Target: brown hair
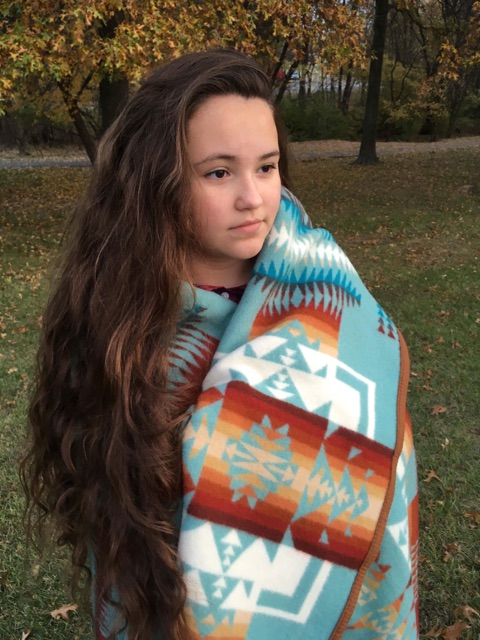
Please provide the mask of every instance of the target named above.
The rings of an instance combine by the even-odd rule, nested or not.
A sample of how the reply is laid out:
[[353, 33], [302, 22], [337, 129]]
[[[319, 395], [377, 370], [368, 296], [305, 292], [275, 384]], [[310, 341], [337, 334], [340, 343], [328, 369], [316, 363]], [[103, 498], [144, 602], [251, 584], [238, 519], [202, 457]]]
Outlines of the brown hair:
[[[146, 80], [102, 140], [89, 189], [75, 213], [67, 235], [68, 242], [60, 274], [44, 314], [44, 324], [38, 356], [36, 385], [29, 413], [30, 445], [20, 469], [28, 500], [28, 534], [44, 535], [46, 521], [53, 517], [59, 545], [71, 545], [75, 575], [94, 558], [97, 602], [111, 602], [114, 595], [121, 620], [128, 626], [129, 640], [143, 639], [160, 630], [164, 638], [189, 638], [184, 612], [186, 593], [176, 548], [177, 536], [172, 520], [181, 495], [180, 427], [183, 409], [167, 386], [169, 346], [175, 335], [181, 309], [180, 287], [182, 280], [189, 280], [188, 255], [195, 247], [186, 156], [187, 122], [203, 102], [212, 96], [234, 94], [271, 101], [270, 80], [250, 58], [233, 51], [214, 51], [186, 55], [153, 72]], [[279, 120], [275, 114], [279, 134], [281, 178], [288, 185], [286, 142]]]

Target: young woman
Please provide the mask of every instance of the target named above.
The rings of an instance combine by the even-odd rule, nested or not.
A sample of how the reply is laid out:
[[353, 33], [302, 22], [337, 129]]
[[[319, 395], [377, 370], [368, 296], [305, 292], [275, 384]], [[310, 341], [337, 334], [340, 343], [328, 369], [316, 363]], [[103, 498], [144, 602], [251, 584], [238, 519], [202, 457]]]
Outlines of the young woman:
[[54, 518], [60, 543], [72, 546], [74, 566], [92, 568], [96, 638], [158, 639], [222, 638], [250, 640], [416, 638], [416, 561], [417, 539], [415, 462], [405, 405], [409, 362], [401, 335], [366, 289], [347, 258], [325, 229], [313, 229], [302, 207], [289, 191], [285, 137], [271, 102], [269, 80], [251, 59], [230, 50], [186, 55], [150, 75], [102, 140], [88, 193], [75, 214], [62, 271], [45, 313], [36, 389], [30, 411], [31, 446], [21, 469], [30, 500], [31, 523]]

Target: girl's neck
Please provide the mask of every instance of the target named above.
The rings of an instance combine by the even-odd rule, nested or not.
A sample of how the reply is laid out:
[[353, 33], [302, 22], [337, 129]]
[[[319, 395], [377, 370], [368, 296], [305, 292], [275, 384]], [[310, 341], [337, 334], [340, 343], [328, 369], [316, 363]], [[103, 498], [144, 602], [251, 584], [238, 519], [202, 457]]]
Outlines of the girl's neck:
[[192, 279], [195, 284], [231, 288], [244, 285], [249, 281], [255, 260], [255, 258], [250, 260], [238, 261], [231, 263], [206, 263], [199, 260], [195, 260], [192, 265]]

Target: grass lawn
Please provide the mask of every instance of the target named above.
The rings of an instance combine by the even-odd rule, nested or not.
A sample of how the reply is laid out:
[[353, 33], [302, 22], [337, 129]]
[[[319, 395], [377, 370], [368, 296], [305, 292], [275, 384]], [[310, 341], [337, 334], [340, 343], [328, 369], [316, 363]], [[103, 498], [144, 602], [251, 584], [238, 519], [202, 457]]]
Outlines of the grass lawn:
[[[418, 459], [421, 506], [421, 636], [476, 640], [480, 637], [479, 548], [480, 507], [479, 503], [480, 457], [479, 389], [480, 375], [480, 196], [468, 196], [458, 190], [462, 185], [475, 183], [480, 175], [480, 151], [474, 150], [390, 157], [376, 167], [358, 167], [343, 159], [300, 163], [294, 168], [295, 190], [316, 223], [327, 227], [342, 245], [371, 290], [400, 327], [410, 347], [412, 373], [409, 404], [413, 420]], [[21, 640], [23, 631], [31, 630], [30, 640], [92, 640], [87, 613], [71, 613], [68, 621], [54, 621], [49, 612], [71, 602], [62, 572], [63, 555], [57, 552], [26, 567], [21, 519], [23, 502], [18, 486], [16, 462], [21, 451], [27, 399], [40, 316], [46, 293], [47, 274], [60, 240], [65, 216], [85, 184], [89, 169], [44, 168], [0, 171], [0, 639]]]

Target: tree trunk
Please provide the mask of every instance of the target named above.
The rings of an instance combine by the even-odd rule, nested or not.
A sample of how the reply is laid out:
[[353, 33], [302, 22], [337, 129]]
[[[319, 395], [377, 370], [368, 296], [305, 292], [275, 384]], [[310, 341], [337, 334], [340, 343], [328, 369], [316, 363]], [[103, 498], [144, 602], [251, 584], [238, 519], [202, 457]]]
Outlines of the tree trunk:
[[306, 80], [304, 75], [302, 75], [299, 81], [299, 88], [298, 95], [299, 101], [304, 101], [306, 97]]
[[114, 121], [127, 102], [129, 95], [129, 81], [124, 75], [120, 75], [116, 78], [112, 79], [105, 77], [101, 79], [99, 87], [99, 93], [101, 124], [100, 131], [102, 135]]
[[459, 80], [450, 82], [450, 87], [448, 105], [448, 111], [449, 113], [446, 137], [449, 138], [453, 135], [456, 123], [467, 94], [470, 88], [471, 82], [469, 78], [461, 77]]
[[299, 60], [295, 60], [291, 65], [290, 68], [283, 78], [282, 83], [277, 94], [275, 98], [275, 104], [279, 105], [286, 91], [289, 82], [295, 70], [299, 64]]
[[69, 115], [72, 120], [89, 158], [92, 164], [94, 163], [96, 157], [97, 145], [94, 136], [80, 110], [78, 104], [78, 96], [81, 95], [82, 90], [78, 93], [76, 98], [72, 97], [69, 83], [65, 81], [60, 81], [57, 83], [62, 95]]
[[348, 67], [345, 84], [341, 100], [340, 109], [345, 116], [349, 112], [350, 100], [354, 82], [353, 81], [352, 73], [353, 63], [354, 62], [350, 61]]
[[339, 70], [337, 88], [337, 96], [336, 103], [337, 109], [341, 109], [342, 94], [343, 84], [343, 66], [340, 66]]
[[77, 105], [71, 106], [67, 105], [68, 112], [73, 121], [91, 163], [93, 164], [95, 160], [97, 151], [97, 145], [93, 135], [88, 127], [82, 114]]
[[361, 144], [359, 154], [355, 162], [357, 164], [373, 164], [379, 161], [376, 151], [376, 144], [377, 124], [381, 82], [383, 59], [387, 27], [387, 19], [389, 8], [389, 0], [375, 0], [375, 13], [373, 27], [373, 33], [368, 85], [366, 101]]
[[346, 78], [346, 80], [341, 103], [341, 109], [342, 113], [346, 115], [348, 113], [350, 105], [350, 100], [352, 92], [353, 86], [353, 79], [352, 74], [348, 71]]
[[[103, 134], [106, 130], [114, 121], [121, 110], [125, 105], [129, 96], [129, 85], [127, 77], [122, 73], [118, 73], [114, 75], [102, 77], [99, 87], [100, 111], [101, 119], [100, 134]], [[99, 28], [99, 35], [106, 40], [114, 38], [118, 26], [122, 24], [125, 20], [126, 15], [124, 10], [116, 10], [104, 25]]]
[[289, 46], [287, 42], [285, 42], [282, 51], [278, 60], [274, 67], [272, 72], [271, 79], [272, 86], [275, 86], [277, 78], [287, 54]]

